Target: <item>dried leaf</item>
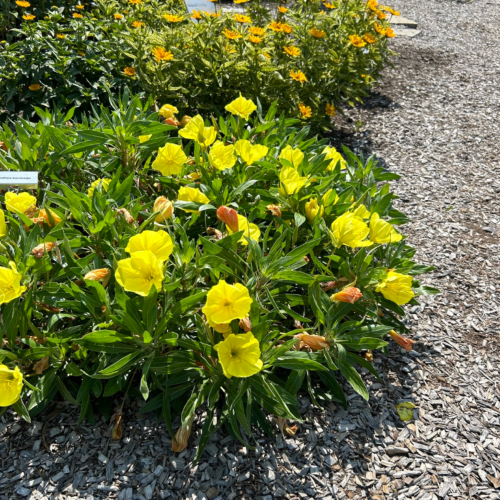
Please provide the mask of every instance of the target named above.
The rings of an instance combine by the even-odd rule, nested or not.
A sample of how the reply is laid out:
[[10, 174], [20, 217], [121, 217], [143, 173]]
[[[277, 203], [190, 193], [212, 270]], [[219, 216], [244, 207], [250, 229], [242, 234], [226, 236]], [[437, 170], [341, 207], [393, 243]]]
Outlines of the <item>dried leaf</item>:
[[49, 366], [49, 356], [46, 356], [40, 360], [35, 364], [33, 368], [34, 372], [38, 375], [41, 375]]

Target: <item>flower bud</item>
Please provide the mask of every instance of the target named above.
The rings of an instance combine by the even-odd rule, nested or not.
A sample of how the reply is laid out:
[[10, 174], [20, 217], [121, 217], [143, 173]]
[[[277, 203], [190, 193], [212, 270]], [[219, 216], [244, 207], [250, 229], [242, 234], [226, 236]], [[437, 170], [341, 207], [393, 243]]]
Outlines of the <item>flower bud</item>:
[[54, 248], [55, 244], [56, 243], [50, 242], [45, 242], [47, 243], [42, 243], [33, 248], [32, 253], [37, 259], [39, 259], [43, 257], [46, 251], [50, 251]]
[[192, 118], [190, 116], [184, 115], [181, 120], [179, 124], [180, 127], [182, 128], [186, 126], [191, 120]]
[[354, 304], [358, 300], [363, 296], [361, 292], [358, 288], [354, 287], [346, 287], [341, 291], [331, 296], [331, 301], [333, 302], [337, 301], [338, 302], [342, 302]]
[[249, 317], [247, 317], [239, 320], [239, 325], [241, 329], [245, 332], [247, 332], [251, 331], [252, 327], [252, 324]]
[[321, 218], [324, 213], [324, 207], [319, 205], [316, 197], [308, 201], [305, 205], [305, 210], [306, 216], [310, 223], [312, 224], [313, 223], [315, 219], [317, 214], [319, 213], [319, 217]]
[[0, 141], [0, 149], [4, 150], [6, 152], [8, 151], [7, 147], [5, 143], [6, 142]]
[[108, 276], [109, 270], [105, 268], [101, 269], [97, 269], [93, 271], [88, 272], [84, 277], [84, 280], [100, 281]]
[[156, 216], [155, 220], [157, 223], [161, 223], [170, 218], [173, 214], [174, 210], [173, 203], [164, 196], [160, 196], [155, 200], [153, 209], [155, 213], [159, 211], [162, 212]]
[[116, 213], [115, 218], [119, 216], [118, 215], [122, 214], [124, 218], [127, 223], [128, 224], [132, 224], [135, 220], [132, 216], [129, 211], [124, 208], [120, 208], [122, 209], [118, 209]]
[[321, 350], [329, 347], [325, 337], [316, 335], [311, 335], [304, 333], [294, 336], [301, 341], [312, 350]]
[[223, 236], [221, 231], [218, 230], [214, 228], [209, 227], [207, 228], [207, 232], [210, 236], [214, 236], [216, 240], [221, 240]]
[[281, 209], [280, 205], [269, 204], [266, 208], [270, 211], [273, 216], [281, 217]]
[[[44, 221], [50, 228], [53, 225], [50, 220], [48, 214], [49, 210], [47, 209], [41, 209], [39, 212], [38, 217], [35, 217], [31, 220], [35, 223], [38, 223], [42, 229], [43, 225]], [[62, 220], [61, 218], [52, 211], [50, 211], [50, 216], [55, 225], [59, 224]]]
[[364, 355], [365, 360], [366, 360], [371, 363], [373, 360], [374, 359], [373, 354], [371, 350], [368, 350]]
[[415, 341], [412, 340], [407, 337], [400, 334], [393, 330], [389, 332], [390, 335], [393, 339], [395, 341], [402, 347], [407, 351], [413, 350], [412, 349], [412, 345]]
[[171, 125], [177, 127], [179, 126], [179, 121], [174, 117], [170, 118], [167, 118], [164, 123], [168, 125]]
[[186, 426], [181, 426], [176, 433], [175, 437], [172, 441], [172, 451], [180, 453], [187, 447], [188, 442], [191, 432], [192, 428], [192, 424], [194, 420], [194, 415], [192, 415], [187, 422]]
[[234, 233], [239, 231], [239, 227], [238, 216], [237, 212], [235, 210], [225, 206], [221, 206], [217, 211], [217, 218], [228, 226], [230, 230]]

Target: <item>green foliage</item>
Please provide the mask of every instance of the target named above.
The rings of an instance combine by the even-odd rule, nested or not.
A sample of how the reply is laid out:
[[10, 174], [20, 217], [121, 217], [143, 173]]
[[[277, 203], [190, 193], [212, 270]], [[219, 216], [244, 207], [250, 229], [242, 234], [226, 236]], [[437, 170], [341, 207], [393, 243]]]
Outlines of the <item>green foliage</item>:
[[[103, 107], [79, 123], [66, 124], [72, 116], [38, 110], [38, 123], [21, 120], [0, 132], [0, 165], [7, 170], [39, 170], [42, 183], [36, 194], [38, 206], [61, 218], [35, 222], [36, 214], [6, 213], [8, 229], [1, 243], [0, 266], [15, 262], [28, 291], [2, 307], [2, 332], [7, 342], [0, 351], [1, 363], [20, 366], [29, 384], [14, 409], [27, 419], [41, 411], [58, 393], [72, 404], [81, 406], [81, 419], [93, 420], [94, 401], [131, 394], [147, 400], [142, 412], [154, 411], [163, 417], [172, 434], [172, 419], [179, 414], [185, 427], [202, 407], [206, 412], [198, 458], [210, 434], [223, 424], [239, 440], [252, 446], [252, 426], [270, 430], [264, 413], [299, 421], [296, 393], [304, 389], [318, 405], [332, 400], [348, 406], [340, 381], [345, 378], [364, 399], [369, 398], [359, 368], [377, 373], [363, 356], [366, 350], [385, 349], [388, 331], [406, 332], [403, 309], [374, 290], [390, 268], [414, 276], [430, 270], [412, 261], [415, 250], [402, 241], [396, 244], [376, 244], [363, 249], [333, 248], [330, 224], [342, 214], [361, 204], [396, 224], [407, 220], [393, 206], [388, 181], [399, 178], [378, 167], [374, 158], [362, 159], [345, 149], [346, 169], [325, 159], [326, 141], [309, 136], [309, 128], [297, 129], [297, 120], [277, 116], [276, 103], [264, 114], [260, 105], [248, 123], [230, 116], [219, 120], [216, 132], [223, 144], [246, 138], [269, 148], [264, 158], [249, 165], [238, 158], [233, 168], [220, 171], [211, 167], [207, 152], [195, 141], [180, 140], [176, 128], [158, 121], [158, 114], [149, 112], [151, 104], [125, 94], [109, 109]], [[202, 314], [208, 291], [222, 279], [246, 286], [253, 301], [249, 314], [253, 336], [259, 341], [263, 369], [248, 378], [225, 377], [214, 346], [224, 340], [222, 334], [210, 327]], [[146, 230], [169, 232], [175, 247], [165, 266], [162, 289], [152, 288], [147, 297], [125, 291], [116, 280], [118, 263], [128, 257], [126, 249], [131, 237]], [[164, 177], [150, 167], [159, 147], [171, 142], [182, 145], [188, 157], [179, 176]], [[309, 182], [293, 195], [280, 194], [280, 172], [291, 163], [279, 156], [288, 145], [305, 155], [296, 168], [300, 176], [309, 176]], [[260, 238], [242, 240], [242, 231], [230, 235], [216, 216], [216, 208], [230, 206], [260, 229]], [[336, 190], [338, 201], [324, 206], [324, 213], [310, 222], [304, 205], [312, 196], [321, 199], [328, 189]], [[155, 222], [154, 200], [161, 194], [174, 202], [174, 216], [163, 223]], [[331, 301], [331, 295], [354, 283], [364, 296], [354, 303]], [[196, 187], [208, 197], [209, 203], [178, 201], [180, 187]], [[318, 335], [326, 344], [316, 350], [295, 336]], [[56, 247], [36, 257], [32, 251], [40, 243], [56, 243]], [[110, 179], [110, 184], [97, 186], [89, 198], [86, 191], [95, 179]], [[106, 280], [93, 281], [87, 273], [107, 268]], [[229, 326], [235, 334], [242, 334], [237, 320]]]

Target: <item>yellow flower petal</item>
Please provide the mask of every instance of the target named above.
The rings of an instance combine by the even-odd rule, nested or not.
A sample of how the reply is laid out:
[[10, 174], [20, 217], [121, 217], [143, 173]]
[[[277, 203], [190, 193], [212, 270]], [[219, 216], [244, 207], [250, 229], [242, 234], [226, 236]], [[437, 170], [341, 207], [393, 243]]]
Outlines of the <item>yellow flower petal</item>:
[[257, 109], [257, 107], [252, 101], [241, 96], [241, 92], [239, 97], [226, 106], [225, 109], [232, 114], [243, 118], [246, 120], [248, 120], [251, 113]]
[[144, 231], [141, 233], [131, 237], [125, 250], [131, 254], [142, 251], [148, 250], [152, 252], [158, 260], [163, 261], [168, 260], [173, 250], [173, 243], [171, 237], [166, 231], [161, 230], [159, 231]]
[[166, 176], [179, 175], [182, 171], [183, 166], [187, 160], [187, 158], [181, 146], [173, 143], [168, 143], [163, 147], [159, 148], [158, 155], [152, 164], [152, 168], [156, 169]]
[[133, 252], [130, 258], [118, 261], [118, 267], [115, 274], [116, 280], [126, 291], [130, 291], [142, 296], [147, 296], [154, 284], [157, 291], [161, 291], [164, 277], [163, 263], [149, 250]]
[[389, 243], [393, 243], [401, 241], [402, 235], [395, 230], [391, 224], [385, 221], [379, 217], [378, 213], [374, 213], [371, 218], [370, 223], [370, 240], [375, 243], [380, 244]]
[[238, 335], [231, 334], [222, 342], [213, 347], [218, 353], [218, 357], [222, 367], [225, 376], [229, 378], [233, 376], [242, 378], [251, 376], [258, 372], [262, 369], [263, 363], [260, 359], [261, 353], [258, 340], [254, 336], [252, 332]]
[[281, 152], [279, 156], [280, 160], [284, 159], [291, 163], [295, 169], [301, 164], [304, 157], [304, 155], [299, 148], [293, 149], [291, 145], [287, 145]]
[[0, 407], [5, 407], [13, 405], [19, 400], [23, 385], [23, 376], [22, 374], [17, 366], [12, 370], [5, 365], [1, 364], [0, 367]]
[[401, 274], [393, 271], [389, 271], [386, 278], [377, 285], [376, 291], [381, 293], [386, 299], [396, 303], [396, 304], [401, 305], [408, 303], [414, 296], [414, 293], [411, 287], [413, 279], [412, 276]]
[[224, 280], [220, 280], [218, 284], [213, 287], [207, 294], [207, 302], [202, 310], [208, 320], [216, 324], [227, 324], [236, 319], [241, 319], [247, 317], [250, 310], [250, 307], [253, 301], [249, 294], [248, 288], [238, 283], [234, 285], [227, 284]]
[[370, 241], [366, 241], [365, 239], [368, 235], [369, 231], [367, 224], [360, 218], [349, 212], [347, 212], [335, 220], [332, 224], [332, 231], [336, 242], [336, 246], [339, 247], [343, 245], [353, 248], [368, 246], [374, 244]]

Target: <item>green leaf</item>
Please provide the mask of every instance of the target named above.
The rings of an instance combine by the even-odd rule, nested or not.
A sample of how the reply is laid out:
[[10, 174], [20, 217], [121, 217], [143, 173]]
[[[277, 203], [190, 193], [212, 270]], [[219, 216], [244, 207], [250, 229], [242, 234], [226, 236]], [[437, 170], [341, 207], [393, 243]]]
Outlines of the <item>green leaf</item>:
[[356, 392], [362, 396], [364, 400], [369, 400], [369, 394], [367, 389], [360, 376], [356, 370], [348, 362], [339, 360], [338, 363], [340, 370], [342, 374], [347, 380]]

